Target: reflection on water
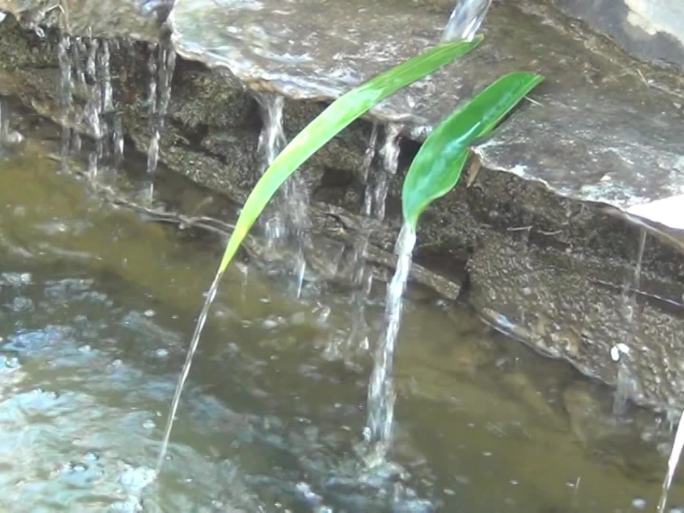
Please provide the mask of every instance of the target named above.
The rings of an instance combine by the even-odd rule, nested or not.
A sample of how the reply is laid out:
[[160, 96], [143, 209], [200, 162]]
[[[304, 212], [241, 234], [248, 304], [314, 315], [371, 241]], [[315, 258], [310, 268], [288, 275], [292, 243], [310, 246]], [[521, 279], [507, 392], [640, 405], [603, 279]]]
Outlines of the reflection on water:
[[[542, 359], [486, 328], [466, 309], [414, 291], [406, 304], [396, 363], [397, 402], [395, 441], [387, 466], [368, 474], [357, 458], [369, 364], [366, 360], [359, 371], [323, 358], [322, 349], [351, 326], [348, 294], [319, 286], [306, 286], [298, 300], [251, 265], [246, 278], [235, 266], [224, 279], [183, 398], [164, 470], [158, 480], [151, 483], [165, 416], [202, 293], [220, 254], [220, 243], [209, 235], [149, 222], [124, 209], [110, 206], [73, 174], [59, 172], [60, 164], [47, 155], [59, 152], [59, 135], [27, 138], [25, 144], [0, 159], [0, 485], [0, 510], [18, 512], [135, 512], [181, 512], [457, 512], [628, 512], [655, 508], [671, 436], [651, 413], [632, 409], [619, 418], [612, 415], [610, 392], [577, 376], [567, 365]], [[179, 208], [197, 207], [206, 194], [186, 186], [170, 189], [169, 177], [160, 181], [159, 194]], [[377, 338], [382, 310], [375, 302], [366, 313]], [[672, 507], [682, 506], [683, 492], [675, 486], [671, 498]], [[127, 163], [144, 176], [145, 161]]]

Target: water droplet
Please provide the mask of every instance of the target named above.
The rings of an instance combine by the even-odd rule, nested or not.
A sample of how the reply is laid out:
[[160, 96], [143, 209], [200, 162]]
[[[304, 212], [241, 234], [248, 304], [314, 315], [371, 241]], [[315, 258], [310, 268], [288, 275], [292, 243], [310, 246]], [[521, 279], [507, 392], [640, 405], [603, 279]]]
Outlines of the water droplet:
[[166, 349], [164, 348], [160, 348], [155, 351], [155, 356], [159, 358], [164, 358], [168, 357], [169, 353], [170, 352]]

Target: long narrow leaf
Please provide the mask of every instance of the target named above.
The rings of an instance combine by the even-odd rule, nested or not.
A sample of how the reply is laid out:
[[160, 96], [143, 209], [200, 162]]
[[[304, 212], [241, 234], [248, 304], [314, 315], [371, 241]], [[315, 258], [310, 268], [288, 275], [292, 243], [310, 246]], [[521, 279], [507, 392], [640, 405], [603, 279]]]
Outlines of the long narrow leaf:
[[490, 133], [507, 113], [517, 105], [520, 100], [543, 80], [542, 76], [524, 72], [516, 72], [505, 75], [494, 82], [437, 126], [426, 140], [411, 164], [403, 185], [402, 198], [404, 219], [415, 229], [420, 215], [433, 201], [449, 192], [457, 183], [469, 155], [469, 147], [474, 140]]
[[327, 108], [291, 141], [266, 171], [252, 190], [245, 203], [229, 240], [218, 271], [223, 273], [234, 257], [251, 227], [281, 185], [293, 173], [313, 154], [343, 129], [378, 103], [400, 89], [433, 72], [444, 65], [474, 49], [480, 43], [481, 37], [471, 42], [462, 41], [440, 45], [385, 72], [340, 97]]

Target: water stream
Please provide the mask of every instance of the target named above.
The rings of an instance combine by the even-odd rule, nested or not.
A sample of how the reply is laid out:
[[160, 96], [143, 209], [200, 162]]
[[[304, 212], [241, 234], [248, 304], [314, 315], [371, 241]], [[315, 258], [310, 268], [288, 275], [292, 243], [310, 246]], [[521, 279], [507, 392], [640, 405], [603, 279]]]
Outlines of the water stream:
[[469, 41], [473, 39], [484, 20], [491, 4], [493, 0], [459, 0], [451, 15], [443, 32], [442, 39], [446, 41], [461, 39]]
[[633, 339], [634, 333], [638, 328], [638, 304], [637, 299], [640, 288], [642, 264], [647, 238], [647, 231], [640, 228], [634, 266], [628, 271], [628, 275], [624, 280], [621, 298], [621, 311], [624, 329], [622, 335], [622, 341], [616, 343], [611, 350], [611, 357], [617, 366], [616, 388], [614, 397], [613, 410], [617, 416], [626, 412], [628, 400], [636, 395], [635, 382], [631, 375], [629, 368], [629, 360], [632, 356], [629, 350], [629, 344]]
[[[394, 414], [395, 391], [393, 381], [393, 360], [401, 320], [403, 294], [407, 284], [416, 237], [415, 232], [405, 223], [401, 231], [396, 245], [397, 265], [394, 276], [387, 290], [383, 328], [375, 353], [373, 370], [370, 379], [368, 393], [368, 419], [364, 434], [365, 440], [371, 444], [371, 456], [369, 460], [371, 466], [384, 462], [391, 442]], [[471, 40], [484, 20], [492, 0], [462, 0], [453, 11], [443, 35], [444, 40], [459, 39]], [[371, 200], [373, 209], [364, 204], [364, 210], [371, 211], [377, 219], [383, 220], [385, 216], [385, 199], [388, 191], [389, 179], [397, 170], [399, 151], [398, 139], [401, 132], [401, 125], [389, 125], [382, 153], [385, 172], [380, 174]]]
[[[265, 232], [270, 246], [291, 246], [295, 247], [294, 258], [290, 271], [293, 275], [295, 284], [295, 293], [298, 298], [301, 294], [306, 270], [305, 248], [310, 245], [308, 235], [310, 221], [308, 211], [309, 201], [307, 185], [300, 170], [288, 178], [275, 200], [275, 212], [268, 215], [264, 223]], [[259, 104], [263, 124], [259, 139], [259, 151], [261, 158], [262, 174], [287, 144], [283, 121], [284, 96], [272, 93], [256, 92], [255, 96]]]
[[151, 135], [148, 148], [147, 163], [147, 171], [151, 176], [155, 173], [158, 166], [160, 138], [164, 128], [166, 115], [171, 96], [171, 89], [176, 60], [176, 53], [169, 41], [148, 45], [148, 70], [149, 74], [148, 91], [148, 114], [150, 122], [150, 131]]
[[[326, 353], [333, 358], [343, 357], [349, 364], [353, 364], [352, 358], [357, 354], [370, 348], [368, 326], [365, 316], [365, 310], [373, 283], [373, 277], [366, 264], [365, 255], [373, 229], [384, 221], [390, 180], [396, 174], [398, 167], [402, 126], [398, 124], [390, 124], [385, 127], [384, 141], [378, 152], [377, 146], [379, 135], [378, 125], [374, 124], [369, 137], [369, 141], [360, 170], [361, 176], [366, 185], [361, 210], [362, 215], [367, 221], [361, 228], [354, 243], [350, 259], [352, 278], [354, 289], [351, 300], [353, 311], [349, 333], [342, 341], [332, 341]], [[382, 166], [377, 170], [373, 165], [377, 153], [382, 157]]]
[[57, 50], [60, 69], [60, 81], [59, 90], [62, 124], [62, 143], [61, 154], [65, 159], [72, 151], [78, 153], [81, 149], [81, 130], [94, 140], [88, 158], [88, 170], [90, 178], [95, 178], [99, 173], [103, 165], [109, 165], [121, 160], [123, 156], [123, 138], [120, 119], [114, 108], [112, 81], [110, 66], [110, 44], [116, 44], [107, 40], [87, 37], [74, 37], [64, 34], [60, 39]]
[[394, 415], [395, 392], [393, 381], [393, 364], [396, 343], [401, 321], [403, 295], [407, 285], [413, 251], [416, 241], [416, 234], [410, 226], [405, 224], [402, 229], [397, 241], [396, 249], [397, 261], [396, 271], [387, 289], [383, 330], [379, 343], [375, 351], [373, 371], [370, 378], [368, 393], [368, 420], [364, 435], [365, 440], [374, 445], [375, 461], [383, 461], [391, 440]]
[[[337, 344], [333, 343], [328, 350], [332, 357], [344, 356], [348, 359], [358, 351], [366, 351], [370, 348], [369, 335], [369, 329], [365, 311], [367, 302], [372, 289], [373, 277], [366, 265], [366, 254], [372, 230], [369, 223], [362, 226], [356, 237], [350, 258], [352, 274], [352, 284], [354, 288], [351, 299], [352, 311], [351, 327], [345, 339], [344, 347], [340, 349]], [[374, 122], [360, 171], [361, 177], [366, 186], [363, 200], [362, 213], [364, 218], [371, 219], [372, 207], [373, 189], [370, 185], [370, 176], [377, 150], [377, 144], [379, 131], [378, 124]]]

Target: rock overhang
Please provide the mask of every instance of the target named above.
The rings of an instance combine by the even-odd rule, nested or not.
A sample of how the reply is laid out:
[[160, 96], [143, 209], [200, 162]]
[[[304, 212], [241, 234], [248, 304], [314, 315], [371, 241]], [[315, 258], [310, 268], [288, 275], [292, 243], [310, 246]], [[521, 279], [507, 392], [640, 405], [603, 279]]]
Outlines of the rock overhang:
[[[682, 221], [684, 185], [684, 138], [676, 127], [684, 127], [684, 81], [681, 76], [652, 73], [649, 67], [631, 59], [609, 42], [542, 2], [523, 1], [495, 4], [484, 26], [485, 40], [481, 47], [455, 64], [406, 89], [373, 110], [371, 115], [382, 121], [405, 123], [407, 132], [419, 140], [447, 113], [501, 74], [521, 68], [546, 75], [546, 82], [533, 93], [533, 100], [519, 109], [494, 135], [473, 148], [485, 167], [543, 183], [557, 194], [577, 200], [603, 204], [644, 220], [655, 229], [678, 230]], [[321, 2], [317, 0], [297, 0], [282, 6], [274, 0], [246, 1], [179, 0], [170, 15], [174, 46], [182, 56], [225, 68], [252, 87], [274, 91], [296, 99], [331, 100], [364, 80], [438, 42], [446, 12], [425, 9], [408, 2]]]
[[[441, 118], [501, 74], [515, 70], [528, 70], [546, 75], [546, 82], [490, 137], [472, 148], [485, 168], [511, 174], [540, 183], [561, 196], [580, 201], [600, 203], [657, 231], [681, 231], [684, 189], [684, 78], [679, 73], [656, 70], [625, 55], [617, 46], [541, 0], [495, 3], [484, 25], [485, 42], [476, 51], [377, 106], [369, 115], [382, 122], [403, 124], [406, 134], [420, 142]], [[81, 34], [126, 35], [155, 40], [170, 26], [172, 45], [180, 56], [213, 67], [226, 68], [250, 88], [276, 92], [294, 100], [329, 101], [374, 75], [438, 43], [448, 13], [447, 6], [398, 0], [329, 2], [317, 0], [293, 0], [285, 4], [276, 0], [129, 0], [104, 3], [85, 0], [69, 3], [69, 28]], [[20, 16], [35, 9], [43, 13], [56, 11], [58, 0], [0, 0], [0, 8]]]

